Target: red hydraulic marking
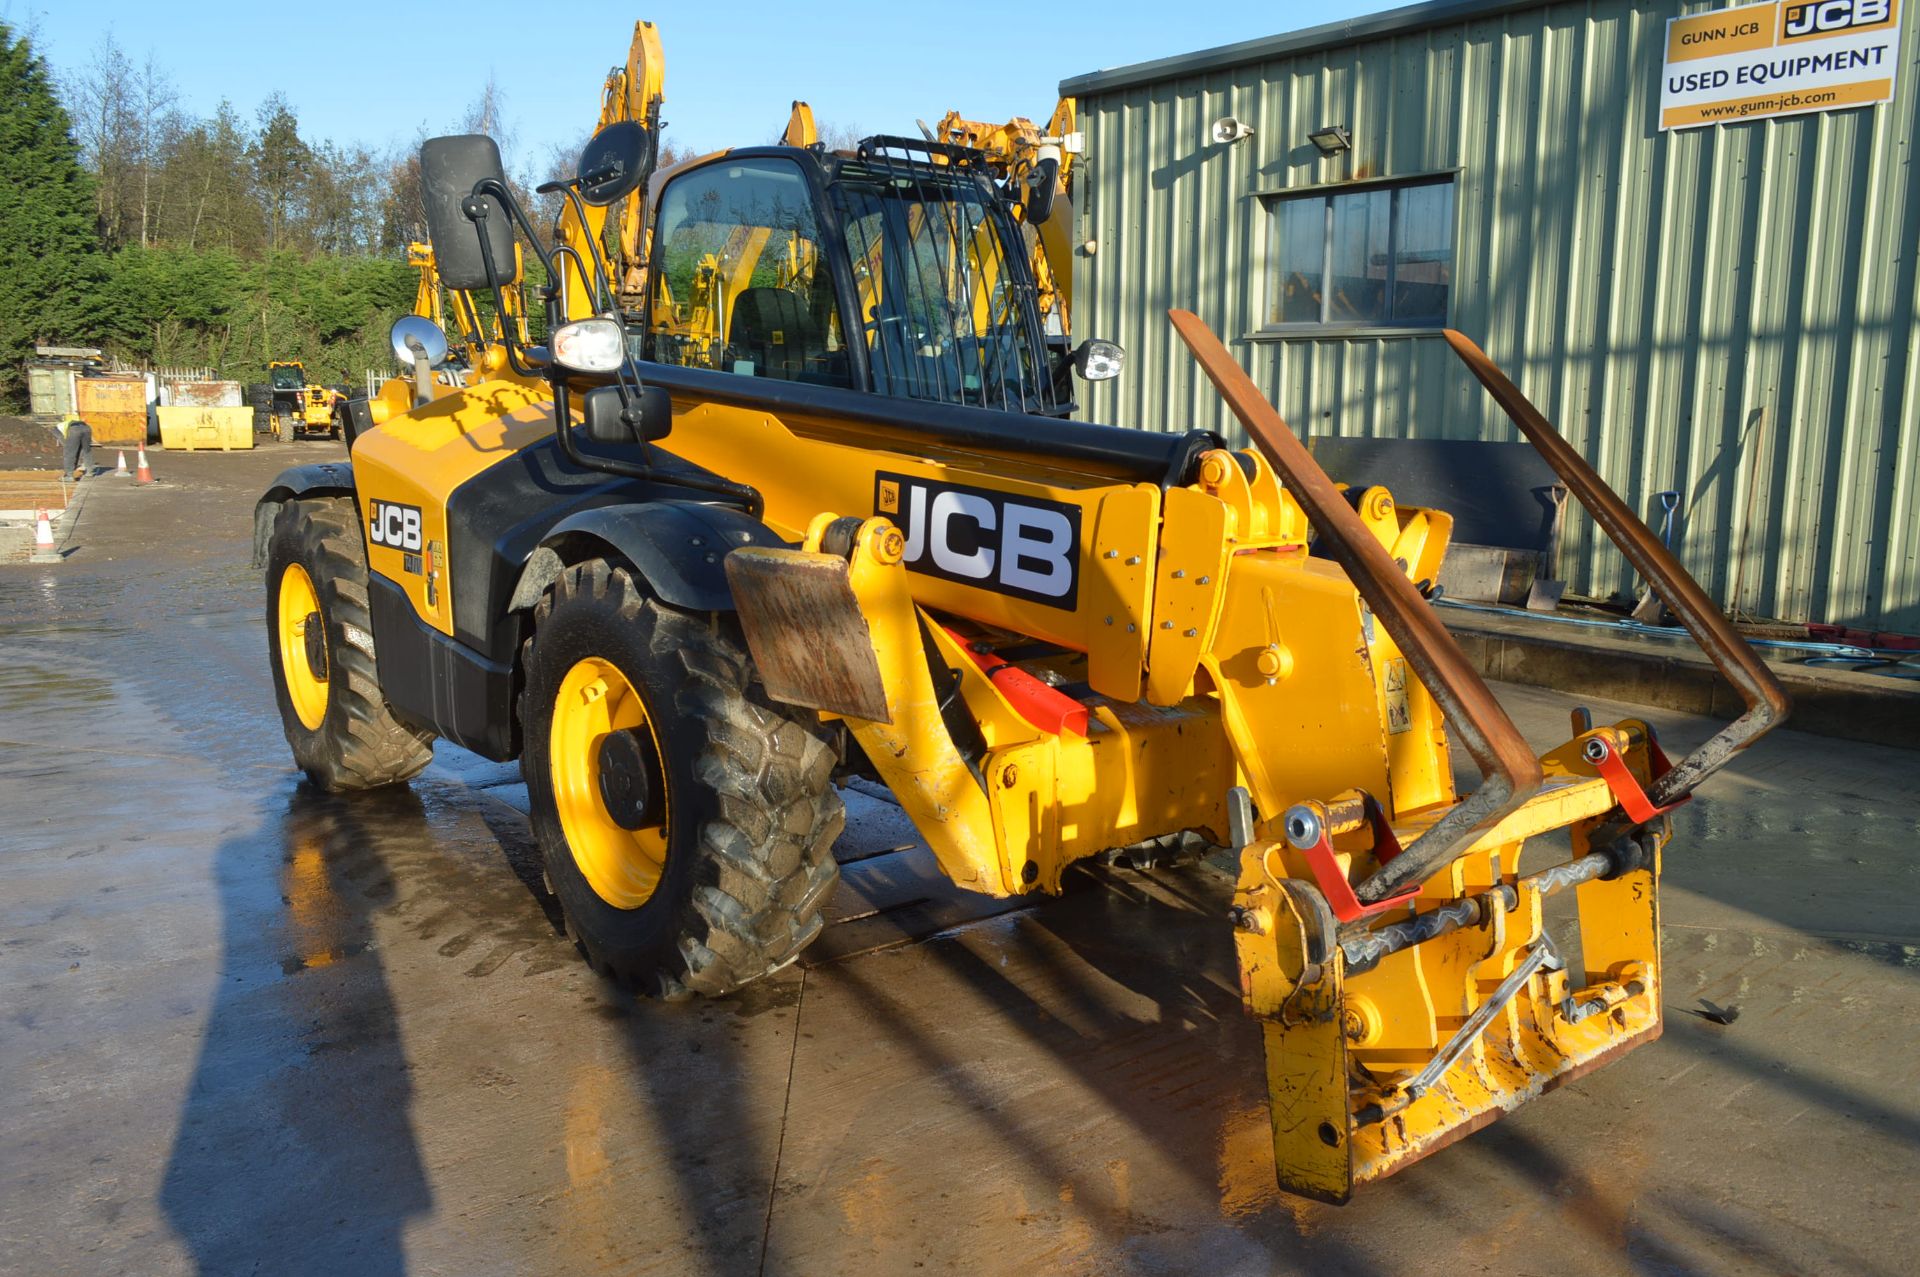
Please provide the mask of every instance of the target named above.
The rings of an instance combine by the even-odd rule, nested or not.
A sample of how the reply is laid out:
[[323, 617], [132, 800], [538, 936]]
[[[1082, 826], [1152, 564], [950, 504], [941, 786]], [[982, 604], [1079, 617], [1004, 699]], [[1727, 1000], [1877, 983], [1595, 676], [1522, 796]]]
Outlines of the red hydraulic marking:
[[1088, 711], [1086, 706], [991, 652], [975, 650], [971, 642], [948, 627], [942, 627], [987, 675], [1016, 712], [1040, 730], [1055, 735], [1070, 733], [1085, 737], [1088, 729]]
[[1335, 853], [1324, 827], [1317, 843], [1301, 851], [1337, 921], [1344, 923], [1376, 915], [1390, 909], [1407, 904], [1419, 894], [1421, 888], [1418, 883], [1396, 895], [1372, 904], [1362, 904], [1335, 858]]
[[[1603, 738], [1598, 736], [1589, 739], [1589, 748], [1597, 744], [1603, 752], [1598, 759], [1588, 758], [1596, 771], [1608, 784], [1617, 802], [1628, 817], [1637, 824], [1645, 824], [1684, 802], [1686, 798], [1665, 807], [1655, 807], [1637, 778], [1633, 775], [1621, 753]], [[1656, 780], [1670, 766], [1656, 743], [1650, 745]]]

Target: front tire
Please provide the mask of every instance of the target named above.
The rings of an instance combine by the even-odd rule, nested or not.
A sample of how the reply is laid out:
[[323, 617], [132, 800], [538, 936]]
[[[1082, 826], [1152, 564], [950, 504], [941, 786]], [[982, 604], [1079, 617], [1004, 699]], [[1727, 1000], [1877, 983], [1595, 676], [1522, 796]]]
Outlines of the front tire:
[[416, 731], [395, 720], [381, 692], [373, 648], [365, 551], [353, 502], [343, 498], [288, 501], [277, 514], [267, 547], [267, 618], [270, 666], [285, 733], [296, 762], [316, 785], [330, 792], [365, 790], [408, 780], [431, 762], [431, 734]]
[[839, 877], [831, 849], [845, 821], [831, 778], [835, 756], [817, 716], [775, 704], [753, 681], [751, 663], [731, 618], [684, 613], [643, 594], [628, 571], [598, 558], [564, 571], [538, 606], [523, 658], [525, 681], [520, 713], [533, 829], [570, 935], [596, 969], [630, 986], [668, 998], [723, 995], [792, 961], [822, 927], [820, 912]]

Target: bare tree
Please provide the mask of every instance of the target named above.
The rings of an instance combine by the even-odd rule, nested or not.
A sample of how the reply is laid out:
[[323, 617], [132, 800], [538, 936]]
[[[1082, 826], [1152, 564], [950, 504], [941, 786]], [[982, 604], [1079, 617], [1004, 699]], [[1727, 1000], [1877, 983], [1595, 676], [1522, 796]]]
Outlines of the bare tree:
[[137, 104], [138, 114], [134, 129], [139, 186], [139, 234], [141, 247], [151, 244], [150, 227], [156, 223], [154, 179], [163, 161], [163, 144], [168, 135], [178, 130], [178, 121], [174, 111], [177, 94], [170, 80], [149, 52], [128, 96]]
[[134, 68], [109, 31], [103, 34], [88, 63], [66, 84], [66, 93], [84, 163], [95, 174], [98, 217], [103, 240], [111, 247], [123, 240], [127, 186], [136, 168], [141, 128], [138, 118]]

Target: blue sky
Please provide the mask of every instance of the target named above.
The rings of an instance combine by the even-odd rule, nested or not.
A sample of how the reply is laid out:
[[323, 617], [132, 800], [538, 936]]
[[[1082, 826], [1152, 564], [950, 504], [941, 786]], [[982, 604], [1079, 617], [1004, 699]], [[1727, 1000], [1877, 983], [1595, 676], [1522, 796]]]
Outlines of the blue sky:
[[[250, 120], [258, 103], [277, 87], [287, 95], [308, 138], [363, 143], [377, 150], [454, 126], [492, 73], [501, 94], [513, 166], [543, 163], [549, 146], [574, 144], [597, 118], [600, 85], [610, 65], [623, 60], [635, 18], [648, 17], [660, 26], [667, 63], [667, 137], [678, 146], [703, 150], [770, 139], [785, 122], [793, 97], [808, 99], [821, 123], [857, 126], [865, 133], [912, 132], [916, 116], [932, 121], [950, 107], [987, 121], [1021, 114], [1044, 121], [1066, 76], [1283, 32], [1394, 6], [1374, 0], [1327, 0], [1309, 5], [1173, 5], [1126, 0], [1070, 5], [990, 0], [951, 5], [856, 2], [829, 5], [691, 4], [449, 0], [418, 7], [400, 0], [265, 4], [258, 1], [0, 0], [0, 19], [36, 30], [43, 51], [61, 75], [85, 65], [107, 29], [137, 65], [150, 53], [170, 75], [186, 108], [205, 115], [225, 96]], [[422, 40], [399, 26], [408, 10], [432, 14], [444, 35]], [[415, 43], [426, 45], [427, 56], [408, 59]]]

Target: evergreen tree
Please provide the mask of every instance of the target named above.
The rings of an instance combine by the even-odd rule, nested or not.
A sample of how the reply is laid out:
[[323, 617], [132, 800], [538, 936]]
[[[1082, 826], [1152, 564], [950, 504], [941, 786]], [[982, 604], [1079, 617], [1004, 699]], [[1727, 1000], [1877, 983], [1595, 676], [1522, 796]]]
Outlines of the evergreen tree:
[[56, 96], [44, 61], [10, 27], [0, 21], [0, 403], [16, 410], [24, 406], [24, 362], [36, 341], [87, 342], [94, 337], [88, 301], [102, 273], [92, 182], [81, 166], [68, 115]]

